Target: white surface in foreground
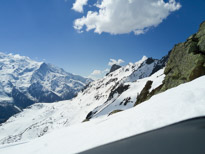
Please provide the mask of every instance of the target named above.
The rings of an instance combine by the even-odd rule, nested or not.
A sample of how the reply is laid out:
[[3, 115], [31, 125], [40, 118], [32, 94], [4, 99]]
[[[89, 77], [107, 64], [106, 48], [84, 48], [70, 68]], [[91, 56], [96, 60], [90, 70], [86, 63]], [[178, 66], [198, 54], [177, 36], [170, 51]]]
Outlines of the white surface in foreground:
[[205, 76], [198, 79], [169, 90], [153, 97], [149, 100], [133, 108], [108, 117], [103, 117], [92, 120], [88, 122], [61, 129], [52, 133], [46, 135], [42, 137], [29, 142], [16, 145], [14, 144], [0, 146], [0, 154], [11, 154], [15, 153], [28, 154], [54, 154], [58, 153], [62, 154], [75, 153], [82, 151], [104, 144], [114, 141], [137, 134], [158, 128], [184, 120], [191, 118], [205, 115], [205, 94], [204, 96], [205, 88]]
[[[20, 113], [12, 117], [0, 126], [0, 144], [5, 144], [17, 142], [25, 142], [52, 132], [63, 127], [70, 126], [74, 124], [80, 123], [84, 120], [88, 113], [97, 107], [101, 107], [101, 105], [104, 105], [110, 94], [112, 89], [117, 86], [127, 81], [125, 81], [132, 73], [137, 71], [137, 75], [141, 74], [145, 77], [150, 75], [147, 70], [149, 67], [149, 70], [153, 69], [153, 63], [148, 66], [145, 64], [141, 68], [142, 63], [148, 58], [144, 57], [140, 61], [133, 64], [126, 65], [104, 77], [105, 78], [90, 83], [88, 87], [83, 91], [78, 93], [78, 96], [71, 100], [67, 101], [58, 102], [50, 104], [46, 103], [37, 103], [25, 109]], [[136, 100], [138, 90], [142, 89], [147, 80], [159, 80], [151, 76], [157, 76], [164, 73], [161, 69], [160, 71], [145, 79], [138, 83], [135, 82], [129, 83], [136, 86], [133, 89], [134, 93], [131, 93], [130, 88], [126, 95], [124, 99], [132, 95], [132, 101], [126, 105], [120, 105], [118, 99], [115, 104], [118, 103], [117, 106], [112, 106], [107, 108], [110, 112], [121, 107], [120, 109], [126, 109], [131, 108]], [[135, 75], [132, 79], [136, 80], [140, 77]], [[140, 66], [140, 73], [138, 70]], [[103, 113], [108, 115], [109, 113]], [[157, 61], [154, 62], [157, 63]]]

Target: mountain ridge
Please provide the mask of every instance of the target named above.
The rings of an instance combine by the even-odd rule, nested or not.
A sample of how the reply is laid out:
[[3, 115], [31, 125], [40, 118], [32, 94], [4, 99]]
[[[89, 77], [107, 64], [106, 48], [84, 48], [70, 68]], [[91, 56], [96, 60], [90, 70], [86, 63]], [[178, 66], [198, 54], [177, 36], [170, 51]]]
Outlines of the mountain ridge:
[[[105, 116], [114, 110], [119, 109], [125, 110], [133, 107], [136, 100], [136, 95], [143, 87], [147, 80], [156, 80], [155, 84], [157, 85], [161, 83], [163, 79], [163, 71], [156, 72], [157, 74], [151, 77], [149, 77], [152, 72], [152, 70], [156, 67], [160, 60], [153, 60], [152, 63], [147, 63], [147, 57], [143, 57], [141, 60], [135, 63], [131, 63], [116, 70], [112, 72], [108, 75], [101, 79], [92, 82], [79, 92], [76, 97], [71, 100], [64, 101], [50, 104], [40, 103], [32, 105], [24, 110], [24, 111], [10, 118], [7, 122], [2, 124], [0, 128], [0, 143], [3, 144], [16, 142], [36, 138], [45, 134], [49, 133], [58, 128], [69, 126], [75, 124], [80, 123], [88, 116], [87, 120], [101, 116]], [[3, 131], [7, 129], [11, 129], [7, 133], [6, 137]], [[141, 74], [130, 77], [136, 71]], [[14, 130], [10, 127], [15, 123], [16, 127]], [[24, 121], [24, 126], [19, 125]], [[147, 72], [147, 68], [149, 68], [150, 72]], [[138, 86], [138, 90], [134, 89]], [[138, 81], [139, 77], [142, 80]], [[132, 92], [132, 95], [127, 93]], [[91, 113], [89, 118], [88, 114]], [[18, 128], [18, 131], [15, 130]], [[144, 79], [144, 77], [148, 77]]]
[[[37, 62], [29, 58], [24, 56], [0, 53], [0, 73], [1, 77], [0, 82], [0, 94], [1, 98], [0, 101], [0, 105], [1, 111], [5, 113], [4, 116], [1, 113], [0, 118], [1, 119], [0, 123], [6, 120], [14, 114], [19, 112], [25, 108], [35, 103], [42, 102], [47, 102], [49, 103], [73, 98], [82, 88], [92, 80], [90, 79], [68, 73], [62, 69], [54, 66], [54, 65], [43, 62]], [[11, 114], [6, 115], [6, 111], [7, 111], [8, 111], [5, 107], [7, 104], [9, 109], [13, 107], [13, 112], [8, 112]]]

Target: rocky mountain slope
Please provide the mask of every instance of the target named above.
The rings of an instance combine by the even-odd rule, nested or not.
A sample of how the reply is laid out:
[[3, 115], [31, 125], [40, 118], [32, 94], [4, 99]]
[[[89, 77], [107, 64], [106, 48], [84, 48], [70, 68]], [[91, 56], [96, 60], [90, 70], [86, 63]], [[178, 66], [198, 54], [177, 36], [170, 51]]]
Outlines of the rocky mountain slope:
[[64, 70], [56, 67], [50, 64], [39, 62], [34, 61], [24, 56], [0, 53], [0, 105], [0, 123], [8, 119], [9, 117], [27, 107], [37, 102], [49, 102], [47, 103], [73, 98], [85, 85], [89, 83], [90, 79], [85, 78], [65, 72]]
[[153, 90], [149, 92], [147, 92], [150, 88], [146, 87], [148, 89], [144, 89], [145, 93], [142, 93], [136, 103], [136, 105], [150, 98], [154, 95], [158, 93], [166, 91], [168, 89], [175, 87], [179, 85], [193, 80], [201, 76], [205, 75], [205, 22], [201, 23], [200, 27], [197, 33], [190, 36], [185, 42], [175, 45], [173, 49], [171, 50], [169, 54], [169, 58], [164, 72], [165, 76], [165, 78], [162, 85]]

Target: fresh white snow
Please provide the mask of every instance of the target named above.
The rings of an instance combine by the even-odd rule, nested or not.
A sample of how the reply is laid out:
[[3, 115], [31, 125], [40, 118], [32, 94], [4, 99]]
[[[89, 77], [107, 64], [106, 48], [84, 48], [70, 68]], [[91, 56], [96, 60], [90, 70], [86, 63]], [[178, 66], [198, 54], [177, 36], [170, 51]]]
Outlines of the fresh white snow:
[[[144, 66], [146, 68], [150, 67], [146, 65], [141, 66], [147, 58], [143, 57], [138, 63], [132, 64], [127, 65], [111, 73], [107, 76], [102, 79], [93, 82], [83, 91], [79, 93], [77, 97], [69, 101], [65, 101], [48, 104], [36, 104], [24, 110], [23, 112], [12, 117], [5, 123], [0, 127], [0, 144], [13, 143], [13, 142], [26, 141], [31, 140], [35, 138], [40, 137], [57, 129], [64, 127], [70, 126], [74, 124], [80, 123], [86, 118], [87, 114], [91, 111], [97, 113], [92, 116], [95, 118], [100, 116], [107, 115], [111, 112], [115, 110], [125, 110], [133, 107], [136, 101], [137, 94], [140, 93], [147, 81], [151, 80], [155, 83], [159, 84], [163, 81], [164, 77], [163, 73], [163, 69], [157, 72], [151, 76], [146, 78], [141, 79], [137, 76], [138, 77], [129, 77], [140, 68], [141, 74], [145, 75], [146, 69], [143, 70]], [[121, 85], [129, 85], [129, 88], [121, 94], [115, 93], [113, 98], [107, 101], [110, 94], [112, 90]], [[130, 79], [135, 81], [131, 83]], [[129, 97], [129, 101], [125, 102]], [[146, 74], [147, 77], [151, 74]], [[153, 68], [153, 65], [149, 66]]]
[[[3, 145], [0, 146], [0, 154], [11, 154], [15, 153], [28, 154], [53, 154], [60, 153], [62, 154], [77, 153], [94, 147], [121, 139], [134, 135], [165, 126], [184, 120], [191, 118], [205, 115], [205, 94], [204, 96], [205, 88], [204, 86], [205, 82], [205, 75], [193, 81], [168, 90], [165, 92], [154, 96], [149, 100], [133, 108], [127, 110], [123, 112], [118, 113], [111, 116], [107, 116], [107, 115], [92, 119], [88, 122], [80, 123], [54, 131], [39, 138], [26, 142], [20, 142], [15, 144]], [[38, 108], [36, 105], [36, 112], [38, 112]], [[35, 115], [33, 118], [35, 119]]]
[[[161, 85], [163, 80], [164, 80], [165, 75], [164, 74], [164, 69], [162, 69], [160, 70], [154, 74], [152, 76], [141, 79], [136, 80], [138, 81], [132, 82], [125, 82], [124, 85], [129, 85], [129, 89], [124, 92], [120, 95], [116, 94], [114, 95], [115, 97], [102, 105], [97, 107], [96, 110], [97, 112], [94, 117], [98, 117], [104, 115], [106, 115], [110, 113], [115, 110], [125, 110], [133, 107], [137, 99], [137, 95], [141, 92], [148, 80], [153, 81], [153, 83], [151, 89], [154, 89]], [[125, 101], [128, 100], [130, 101]]]
[[[147, 81], [149, 80], [153, 81], [153, 89], [160, 85], [164, 79], [164, 69], [160, 70], [151, 76], [150, 75], [158, 60], [154, 60], [153, 63], [148, 64], [146, 63], [147, 57], [144, 56], [142, 59], [134, 64], [131, 63], [111, 73], [103, 78], [93, 82], [89, 84], [87, 88], [81, 92], [73, 99], [69, 101], [65, 101], [49, 104], [45, 104], [41, 103], [33, 105], [23, 111], [23, 112], [12, 117], [5, 123], [0, 127], [0, 144], [5, 144], [17, 142], [22, 142], [34, 139], [40, 137], [57, 129], [77, 124], [82, 122], [90, 112], [94, 113], [91, 118], [97, 118], [101, 116], [108, 115], [115, 110], [125, 110], [133, 107], [136, 101], [137, 96], [141, 91], [144, 87]], [[116, 90], [119, 86], [129, 86], [129, 88], [121, 93], [116, 92], [110, 97], [111, 92]], [[146, 77], [142, 79], [141, 77]]]

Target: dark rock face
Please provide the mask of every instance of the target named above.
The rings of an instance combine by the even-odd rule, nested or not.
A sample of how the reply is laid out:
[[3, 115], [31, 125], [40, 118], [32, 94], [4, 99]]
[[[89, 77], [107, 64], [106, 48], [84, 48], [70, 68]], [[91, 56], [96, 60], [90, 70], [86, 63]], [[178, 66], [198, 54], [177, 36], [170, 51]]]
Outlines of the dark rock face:
[[15, 88], [13, 88], [12, 92], [12, 96], [16, 106], [17, 106], [22, 109], [27, 107], [35, 103], [35, 102], [31, 100], [26, 96], [18, 90]]
[[205, 75], [205, 49], [204, 51], [205, 45], [205, 22], [203, 22], [200, 27], [199, 32], [189, 37], [186, 42], [178, 44], [174, 47], [170, 54], [170, 56], [166, 67], [164, 72], [166, 76], [164, 82], [164, 84], [161, 90], [162, 91], [178, 86], [180, 84], [188, 82], [193, 80], [203, 75]]
[[115, 93], [117, 93], [119, 96], [121, 94], [128, 89], [129, 89], [129, 85], [124, 85], [122, 84], [117, 87], [118, 88], [115, 87], [112, 89], [110, 94], [108, 98], [108, 100], [112, 99]]
[[199, 51], [201, 51], [204, 55], [205, 53], [205, 20], [200, 26], [199, 31], [195, 36], [195, 38], [193, 37], [192, 39], [196, 39], [197, 40], [198, 38], [198, 42], [197, 45], [199, 49]]
[[87, 115], [85, 120], [84, 119], [84, 123], [86, 121], [89, 121], [96, 112], [95, 110], [95, 112], [91, 111], [87, 114]]
[[149, 58], [144, 62], [149, 65], [150, 64], [154, 62], [154, 59], [153, 58]]
[[121, 69], [121, 66], [116, 64], [114, 64], [111, 68], [109, 73], [106, 74], [106, 76], [112, 72], [113, 72], [119, 69], [120, 67]]
[[61, 98], [57, 95], [54, 93], [50, 91], [47, 91], [43, 90], [43, 86], [40, 83], [36, 82], [38, 83], [34, 83], [28, 88], [28, 92], [35, 98], [40, 102], [45, 102], [49, 103], [62, 100], [62, 98]]
[[0, 124], [4, 122], [10, 117], [15, 114], [20, 112], [20, 110], [18, 110], [18, 109], [13, 106], [15, 105], [9, 104], [11, 105], [6, 104], [8, 105], [4, 105], [0, 104], [0, 112], [1, 116], [0, 119]]
[[[118, 94], [119, 95], [123, 93], [125, 91], [129, 89], [129, 85], [125, 85], [121, 84], [118, 86], [117, 86], [119, 84], [120, 83], [116, 84], [116, 86], [112, 87], [114, 88], [112, 89], [106, 102], [107, 102], [113, 98], [114, 96], [114, 94]], [[84, 122], [89, 120], [98, 112], [96, 111], [90, 111], [87, 115], [85, 120], [84, 121]], [[124, 103], [128, 103], [129, 99], [128, 98], [127, 102]]]
[[138, 97], [138, 99], [135, 105], [136, 105], [150, 98], [154, 95], [158, 93], [163, 92], [171, 88], [175, 87], [179, 85], [193, 80], [201, 76], [205, 75], [205, 49], [205, 22], [203, 22], [200, 26], [199, 31], [195, 34], [189, 37], [186, 42], [175, 45], [175, 46], [171, 51], [168, 56], [167, 58], [165, 55], [164, 59], [168, 58], [168, 61], [166, 65], [164, 73], [166, 75], [162, 85], [153, 90], [149, 93], [147, 93], [149, 89], [151, 83], [147, 82], [146, 86], [144, 88], [141, 93]]
[[93, 114], [93, 112], [91, 111], [87, 114], [86, 118], [87, 120], [91, 119], [91, 118]]
[[133, 81], [144, 78], [150, 76], [158, 71], [163, 68], [164, 68], [167, 62], [169, 55], [169, 54], [163, 57], [159, 60], [158, 59], [148, 58], [140, 65], [138, 69], [133, 72], [129, 77], [129, 78]]
[[111, 67], [110, 72], [110, 73], [113, 72], [118, 69], [122, 67], [116, 64], [115, 64]]
[[150, 76], [158, 71], [163, 68], [164, 68], [167, 63], [170, 53], [169, 51], [169, 54], [163, 57], [158, 61], [153, 70]]
[[110, 113], [107, 115], [109, 116], [120, 112], [124, 110], [115, 110]]
[[153, 81], [147, 81], [146, 85], [145, 86], [142, 90], [140, 94], [138, 95], [137, 100], [135, 104], [135, 107], [138, 103], [139, 104], [147, 99], [149, 92], [150, 89], [152, 85]]

